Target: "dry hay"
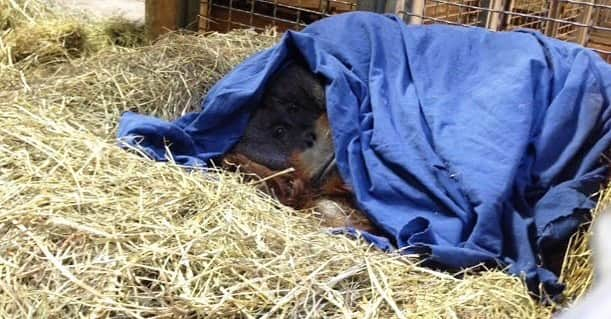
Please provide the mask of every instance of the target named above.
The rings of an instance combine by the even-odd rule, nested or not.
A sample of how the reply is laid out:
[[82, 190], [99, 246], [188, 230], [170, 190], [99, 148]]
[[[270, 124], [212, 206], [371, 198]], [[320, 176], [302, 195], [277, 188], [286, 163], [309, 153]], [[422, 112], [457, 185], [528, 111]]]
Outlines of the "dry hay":
[[37, 21], [43, 21], [46, 17], [59, 15], [60, 13], [52, 7], [48, 5], [48, 1], [40, 0], [41, 1], [19, 0], [0, 0], [0, 30], [5, 30], [10, 29], [27, 22], [34, 23]]
[[63, 62], [62, 60], [74, 58], [81, 56], [85, 50], [86, 42], [86, 34], [81, 24], [76, 21], [66, 21], [51, 20], [30, 26], [25, 26], [14, 31], [8, 32], [4, 38], [6, 45], [6, 54], [7, 64], [22, 62], [32, 63], [37, 65], [55, 62]]
[[[584, 295], [592, 285], [594, 277], [592, 256], [590, 246], [590, 242], [592, 234], [591, 223], [583, 226], [588, 231], [578, 233], [573, 236], [569, 244], [567, 255], [564, 262], [560, 280], [564, 282], [567, 286], [564, 293], [570, 301], [578, 299]], [[611, 186], [599, 194], [599, 202], [593, 213], [595, 221], [598, 216], [603, 213], [603, 209], [611, 206]]]
[[[466, 271], [458, 276], [421, 268], [405, 257], [380, 253], [361, 241], [326, 233], [309, 212], [294, 212], [242, 183], [239, 176], [216, 171], [188, 171], [171, 164], [156, 163], [117, 148], [114, 136], [119, 115], [127, 109], [171, 119], [197, 107], [201, 97], [211, 85], [245, 57], [274, 43], [278, 37], [272, 32], [258, 35], [248, 31], [202, 36], [172, 35], [148, 47], [118, 50], [102, 50], [83, 58], [65, 61], [50, 72], [5, 65], [3, 71], [12, 76], [0, 88], [0, 301], [0, 317], [91, 318], [151, 317], [163, 318], [234, 317], [474, 318], [548, 318], [552, 310], [531, 299], [521, 281], [498, 270], [476, 273]], [[571, 297], [582, 295], [592, 276], [586, 235], [574, 239], [563, 273]], [[608, 202], [611, 194], [608, 190], [603, 201]]]
[[60, 7], [51, 1], [13, 0], [0, 0], [0, 64], [7, 65], [23, 70], [44, 65], [66, 62], [68, 60], [95, 53], [101, 50], [120, 50], [121, 48], [141, 46], [147, 43], [145, 35], [144, 25], [130, 21], [119, 16], [104, 19], [88, 17], [87, 13]]

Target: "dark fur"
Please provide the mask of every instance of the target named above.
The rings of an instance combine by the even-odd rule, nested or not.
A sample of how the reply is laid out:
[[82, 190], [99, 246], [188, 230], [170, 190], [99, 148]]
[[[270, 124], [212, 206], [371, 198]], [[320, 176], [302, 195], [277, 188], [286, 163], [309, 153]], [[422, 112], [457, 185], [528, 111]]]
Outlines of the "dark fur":
[[253, 114], [242, 138], [232, 151], [224, 158], [225, 168], [240, 166], [240, 171], [265, 178], [278, 174], [281, 170], [291, 167], [295, 168], [295, 172], [282, 174], [266, 181], [267, 191], [275, 196], [283, 204], [299, 209], [315, 208], [322, 216], [323, 224], [332, 227], [352, 226], [358, 229], [376, 233], [377, 231], [364, 214], [357, 210], [351, 189], [344, 183], [336, 168], [332, 170], [318, 186], [313, 183], [313, 178], [325, 168], [325, 160], [333, 155], [334, 149], [331, 131], [326, 114], [326, 104], [323, 81], [311, 72], [301, 62], [292, 62], [276, 73], [271, 79], [262, 96], [261, 103]]
[[243, 154], [254, 161], [272, 169], [283, 169], [288, 167], [289, 156], [296, 150], [302, 151], [311, 146], [317, 141], [314, 131], [314, 124], [316, 120], [325, 110], [325, 102], [324, 87], [322, 81], [300, 63], [294, 62], [286, 66], [270, 79], [267, 87], [262, 96], [261, 102], [253, 114], [242, 138], [235, 148], [235, 152]]

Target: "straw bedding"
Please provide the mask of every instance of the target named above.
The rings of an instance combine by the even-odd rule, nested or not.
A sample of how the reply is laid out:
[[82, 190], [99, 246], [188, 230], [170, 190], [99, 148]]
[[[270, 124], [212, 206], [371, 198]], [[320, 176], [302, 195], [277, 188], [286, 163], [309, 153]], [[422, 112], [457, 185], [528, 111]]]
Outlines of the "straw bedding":
[[[247, 56], [273, 44], [278, 36], [271, 31], [260, 35], [249, 31], [206, 35], [171, 35], [151, 45], [146, 44], [140, 28], [123, 23], [117, 32], [116, 21], [91, 21], [75, 14], [68, 19], [34, 1], [0, 0], [0, 25], [3, 29], [0, 95], [0, 317], [89, 318], [159, 317], [163, 318], [234, 317], [477, 318], [548, 318], [554, 309], [531, 299], [521, 281], [498, 270], [452, 274], [425, 269], [406, 257], [380, 253], [358, 240], [329, 235], [319, 224], [314, 212], [299, 212], [286, 208], [242, 181], [241, 176], [213, 170], [189, 172], [171, 164], [158, 164], [118, 148], [113, 138], [119, 114], [129, 109], [171, 119], [198, 106], [200, 97], [219, 78]], [[589, 233], [574, 239], [562, 274], [570, 299], [578, 297], [588, 288], [592, 275], [587, 245]], [[39, 36], [41, 41], [28, 43], [15, 40], [27, 33]], [[65, 34], [78, 34], [79, 46], [66, 39]], [[607, 202], [611, 192], [606, 190], [603, 202]], [[113, 22], [115, 32], [105, 32]]]

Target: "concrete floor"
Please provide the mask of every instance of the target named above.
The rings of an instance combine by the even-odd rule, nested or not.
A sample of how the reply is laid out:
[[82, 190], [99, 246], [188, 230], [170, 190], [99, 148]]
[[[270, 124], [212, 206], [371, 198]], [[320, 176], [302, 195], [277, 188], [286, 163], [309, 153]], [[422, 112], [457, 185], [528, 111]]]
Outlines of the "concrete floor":
[[80, 10], [84, 10], [100, 17], [106, 17], [120, 15], [130, 20], [144, 22], [145, 10], [145, 0], [56, 0], [56, 2], [66, 7]]

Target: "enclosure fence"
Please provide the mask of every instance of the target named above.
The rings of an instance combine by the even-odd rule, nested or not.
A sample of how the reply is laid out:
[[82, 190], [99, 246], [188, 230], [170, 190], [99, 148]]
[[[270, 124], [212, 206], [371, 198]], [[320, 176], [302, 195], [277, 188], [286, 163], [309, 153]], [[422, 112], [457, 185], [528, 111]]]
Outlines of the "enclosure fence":
[[440, 23], [467, 26], [483, 27], [496, 31], [503, 31], [521, 28], [535, 29], [546, 35], [566, 41], [577, 43], [590, 48], [599, 53], [607, 62], [611, 63], [611, 0], [419, 0], [395, 1], [330, 0], [200, 0], [200, 30], [226, 32], [235, 28], [253, 28], [261, 30], [268, 26], [276, 26], [280, 32], [290, 29], [298, 30], [319, 19], [334, 14], [357, 10], [364, 10], [378, 12], [393, 12], [403, 17], [406, 22], [412, 24], [425, 24]]

